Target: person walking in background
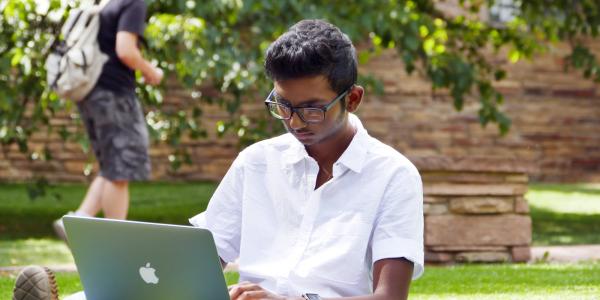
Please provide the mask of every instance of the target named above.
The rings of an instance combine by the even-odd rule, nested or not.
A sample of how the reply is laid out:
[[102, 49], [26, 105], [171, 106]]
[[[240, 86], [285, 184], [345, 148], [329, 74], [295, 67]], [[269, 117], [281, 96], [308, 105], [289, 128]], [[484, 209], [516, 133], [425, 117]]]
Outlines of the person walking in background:
[[[105, 218], [126, 219], [129, 205], [129, 182], [149, 179], [151, 166], [148, 153], [149, 141], [145, 119], [139, 102], [135, 94], [135, 71], [140, 71], [146, 84], [158, 85], [164, 76], [162, 70], [154, 66], [142, 56], [139, 46], [143, 38], [147, 8], [144, 0], [111, 0], [100, 13], [100, 29], [98, 35], [98, 42], [103, 53], [109, 56], [96, 85], [83, 101], [76, 103], [100, 168], [100, 172], [91, 184], [84, 199], [77, 210], [72, 214], [84, 216], [96, 216], [101, 210]], [[58, 219], [53, 224], [57, 235], [66, 241], [62, 219]]]

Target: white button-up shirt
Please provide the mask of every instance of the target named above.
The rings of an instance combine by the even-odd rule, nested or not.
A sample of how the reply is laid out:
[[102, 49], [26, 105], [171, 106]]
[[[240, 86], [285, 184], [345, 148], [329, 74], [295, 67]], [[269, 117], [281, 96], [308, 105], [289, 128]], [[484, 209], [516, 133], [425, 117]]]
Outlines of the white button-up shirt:
[[397, 151], [368, 135], [357, 117], [350, 113], [350, 122], [358, 129], [352, 141], [333, 167], [333, 178], [315, 190], [315, 186], [319, 167], [316, 161], [308, 155], [303, 145], [289, 133], [257, 143], [243, 150], [235, 160], [212, 197], [206, 211], [189, 220], [193, 225], [209, 229], [213, 234], [219, 256], [228, 263], [238, 259], [240, 280], [254, 282], [277, 294], [298, 296], [304, 293], [316, 293], [323, 297], [342, 297], [370, 294], [372, 290], [372, 272], [374, 261], [386, 258], [406, 258], [414, 263], [413, 279], [419, 277], [424, 269], [423, 230], [423, 196], [420, 176], [413, 164]]

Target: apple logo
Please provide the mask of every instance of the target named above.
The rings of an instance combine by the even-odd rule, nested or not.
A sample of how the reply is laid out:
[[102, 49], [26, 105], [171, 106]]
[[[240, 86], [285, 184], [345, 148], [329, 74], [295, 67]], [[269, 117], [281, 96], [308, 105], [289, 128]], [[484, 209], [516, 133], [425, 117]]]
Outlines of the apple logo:
[[159, 282], [159, 278], [155, 275], [155, 269], [151, 267], [149, 261], [144, 268], [144, 266], [140, 267], [139, 271], [140, 275], [145, 282], [148, 283], [156, 284]]

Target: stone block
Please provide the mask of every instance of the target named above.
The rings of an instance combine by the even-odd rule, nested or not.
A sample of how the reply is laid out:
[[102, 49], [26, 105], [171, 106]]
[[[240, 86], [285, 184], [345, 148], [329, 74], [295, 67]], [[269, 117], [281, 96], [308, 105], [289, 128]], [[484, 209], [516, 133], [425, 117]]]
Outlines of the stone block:
[[510, 261], [510, 254], [506, 252], [464, 252], [456, 254], [455, 260], [459, 262], [483, 262], [487, 263], [496, 262], [505, 262]]
[[433, 215], [425, 217], [425, 246], [525, 246], [530, 244], [531, 240], [531, 220], [529, 216], [511, 214], [509, 215], [494, 215], [482, 216], [460, 215]]
[[508, 182], [527, 183], [528, 183], [528, 175], [524, 174], [513, 174], [505, 176], [505, 180]]
[[441, 195], [445, 196], [449, 195], [460, 196], [515, 196], [523, 195], [527, 190], [527, 186], [524, 184], [463, 184], [437, 183], [429, 183], [425, 182], [424, 187], [424, 195]]
[[[510, 173], [510, 174], [531, 172], [536, 171], [537, 165], [531, 162], [518, 159], [506, 155], [506, 150], [502, 148], [498, 149], [495, 141], [498, 137], [496, 131], [488, 133], [474, 134], [473, 139], [478, 142], [472, 146], [473, 155], [458, 157], [453, 157], [434, 155], [426, 156], [414, 155], [411, 153], [407, 153], [408, 156], [421, 172], [440, 171], [454, 171], [458, 173], [467, 172], [500, 173]], [[495, 149], [499, 150], [500, 157], [490, 157], [489, 152]], [[479, 123], [475, 123], [470, 131], [474, 131], [481, 130]], [[483, 134], [489, 134], [491, 137], [484, 137]], [[481, 157], [481, 153], [485, 153], [485, 156]], [[432, 131], [437, 128], [431, 128]]]
[[508, 252], [508, 247], [502, 246], [432, 246], [427, 248], [436, 252], [491, 252], [489, 251], [498, 252]]
[[445, 214], [449, 211], [446, 204], [437, 204], [425, 203], [423, 208], [424, 210], [424, 214], [427, 215], [436, 215]]
[[453, 261], [454, 257], [455, 256], [450, 253], [449, 253], [425, 251], [425, 260], [426, 262], [439, 263], [445, 263]]
[[449, 172], [435, 171], [425, 171], [421, 174], [423, 181], [427, 182], [464, 183], [502, 183], [507, 181], [506, 178], [508, 176], [502, 173], [495, 173], [491, 172], [487, 173], [479, 172], [467, 172], [453, 171]]
[[555, 96], [562, 97], [584, 98], [591, 98], [595, 96], [596, 92], [595, 88], [578, 88], [580, 89], [574, 88], [576, 89], [570, 88], [565, 88], [561, 89], [554, 89], [552, 93], [554, 97]]
[[512, 247], [511, 251], [512, 259], [513, 262], [526, 262], [530, 260], [531, 258], [531, 250], [529, 246], [514, 246], [516, 247]]
[[519, 214], [529, 214], [530, 210], [529, 208], [528, 201], [523, 197], [516, 197], [515, 200], [515, 212]]
[[440, 197], [430, 196], [425, 195], [424, 198], [424, 202], [427, 203], [446, 203], [448, 202], [448, 198], [444, 197]]
[[75, 174], [83, 174], [84, 168], [85, 170], [86, 162], [84, 161], [65, 161], [64, 165], [67, 172]]
[[454, 213], [465, 214], [492, 214], [512, 212], [514, 210], [513, 206], [513, 197], [460, 197], [449, 200], [449, 210]]

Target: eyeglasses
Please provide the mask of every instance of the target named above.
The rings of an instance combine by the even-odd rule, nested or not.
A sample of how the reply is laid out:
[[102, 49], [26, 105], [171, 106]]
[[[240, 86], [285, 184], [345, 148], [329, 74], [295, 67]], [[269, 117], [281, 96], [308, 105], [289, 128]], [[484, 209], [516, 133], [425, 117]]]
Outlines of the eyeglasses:
[[289, 105], [278, 102], [275, 98], [275, 89], [272, 90], [265, 101], [267, 108], [272, 116], [281, 120], [288, 120], [292, 118], [293, 113], [297, 114], [304, 123], [321, 123], [325, 118], [325, 113], [338, 101], [346, 96], [350, 92], [351, 88], [350, 88], [340, 94], [334, 99], [326, 105], [319, 107], [293, 107]]

